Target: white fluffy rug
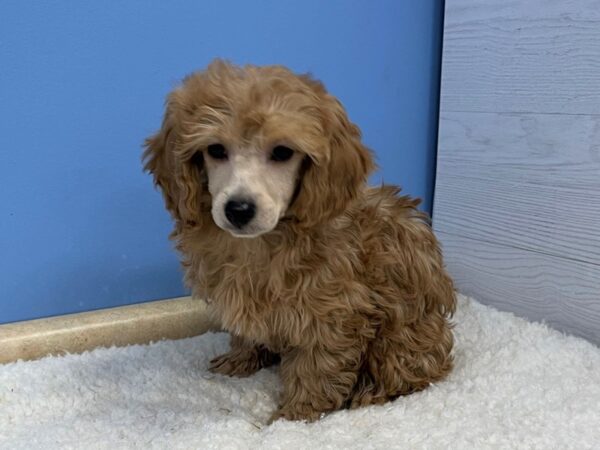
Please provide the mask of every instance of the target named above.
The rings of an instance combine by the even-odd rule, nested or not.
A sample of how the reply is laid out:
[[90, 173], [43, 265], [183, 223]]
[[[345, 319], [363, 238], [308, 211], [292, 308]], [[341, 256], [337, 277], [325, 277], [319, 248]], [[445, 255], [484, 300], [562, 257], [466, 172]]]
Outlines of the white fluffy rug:
[[111, 449], [132, 448], [189, 449], [324, 448], [357, 449], [380, 448], [476, 449], [491, 448], [600, 448], [600, 349], [586, 342], [491, 309], [463, 297], [456, 317], [456, 369], [447, 381], [384, 406], [337, 412], [314, 424], [278, 422], [271, 426], [264, 425], [273, 410], [280, 387], [275, 371], [264, 370], [245, 380], [210, 375], [206, 369], [209, 358], [227, 349], [227, 337], [223, 334], [209, 334], [190, 339], [123, 348], [100, 349], [84, 354], [0, 366], [0, 449], [104, 448]]

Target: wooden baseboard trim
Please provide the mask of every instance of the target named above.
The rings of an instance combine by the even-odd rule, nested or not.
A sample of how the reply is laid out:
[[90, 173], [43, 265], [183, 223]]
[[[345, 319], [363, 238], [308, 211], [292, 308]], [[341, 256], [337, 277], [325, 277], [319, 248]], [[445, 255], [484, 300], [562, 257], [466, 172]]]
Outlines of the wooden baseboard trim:
[[80, 353], [99, 347], [122, 346], [133, 344], [142, 344], [163, 339], [177, 339], [194, 336], [216, 328], [212, 322], [205, 302], [187, 297], [157, 301], [95, 311], [0, 325], [0, 364], [20, 360], [33, 360], [49, 355], [58, 355], [68, 353]]

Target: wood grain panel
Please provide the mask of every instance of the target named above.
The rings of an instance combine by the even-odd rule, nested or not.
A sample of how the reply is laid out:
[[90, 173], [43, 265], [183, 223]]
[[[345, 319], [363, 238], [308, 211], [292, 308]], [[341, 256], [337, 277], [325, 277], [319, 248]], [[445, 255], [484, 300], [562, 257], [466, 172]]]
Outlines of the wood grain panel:
[[446, 7], [437, 175], [433, 216], [435, 228], [443, 243], [450, 271], [462, 291], [499, 307], [549, 324], [600, 343], [600, 0], [446, 0]]
[[600, 0], [526, 0], [516, 1], [494, 0], [447, 0], [445, 23], [441, 102], [442, 111], [536, 112], [543, 113], [600, 114]]
[[434, 221], [438, 230], [600, 265], [600, 116], [558, 116], [522, 114], [443, 113], [441, 117], [440, 140]]
[[494, 167], [493, 174], [499, 178], [509, 177], [515, 181], [580, 189], [597, 189], [600, 185], [600, 117], [585, 115], [554, 115], [511, 113], [496, 113], [442, 112], [440, 116], [439, 139], [442, 159], [449, 156]]
[[600, 267], [598, 266], [490, 243], [439, 232], [439, 236], [442, 240], [448, 268], [452, 274], [460, 291], [481, 301], [506, 311], [510, 311], [536, 321], [543, 321], [560, 330], [583, 337], [600, 344], [600, 293], [597, 288], [600, 284]]

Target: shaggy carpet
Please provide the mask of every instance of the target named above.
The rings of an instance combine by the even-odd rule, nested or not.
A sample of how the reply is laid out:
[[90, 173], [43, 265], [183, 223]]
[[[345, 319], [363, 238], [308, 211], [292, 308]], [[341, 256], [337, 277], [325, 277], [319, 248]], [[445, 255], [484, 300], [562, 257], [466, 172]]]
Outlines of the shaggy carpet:
[[50, 357], [34, 362], [19, 362], [0, 366], [0, 449], [104, 448], [183, 449], [330, 448], [348, 449], [391, 448], [465, 449], [504, 448], [600, 448], [600, 348], [581, 340], [491, 309], [462, 296], [455, 321], [456, 346], [455, 351], [456, 368], [446, 381], [432, 386], [423, 392], [404, 397], [386, 405], [334, 413], [313, 424], [279, 421], [270, 426], [264, 425], [275, 406], [280, 386], [275, 370], [263, 370], [246, 380], [212, 375], [207, 371], [208, 360], [228, 347], [226, 334], [210, 334], [178, 341], [164, 341], [150, 345], [95, 350], [81, 355]]

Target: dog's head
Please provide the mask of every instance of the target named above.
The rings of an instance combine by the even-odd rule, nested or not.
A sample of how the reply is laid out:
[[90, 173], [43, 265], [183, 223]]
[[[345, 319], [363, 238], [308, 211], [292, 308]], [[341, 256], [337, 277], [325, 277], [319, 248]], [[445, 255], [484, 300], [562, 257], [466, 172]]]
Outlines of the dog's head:
[[212, 218], [216, 225], [237, 237], [253, 237], [272, 231], [283, 217], [293, 218], [300, 225], [310, 227], [339, 215], [357, 195], [373, 166], [371, 152], [361, 144], [360, 130], [349, 121], [341, 104], [325, 90], [322, 84], [306, 75], [296, 75], [281, 66], [258, 67], [254, 66], [238, 67], [216, 60], [203, 72], [192, 74], [168, 97], [162, 129], [146, 141], [145, 168], [153, 174], [156, 184], [162, 189], [167, 206], [181, 228], [200, 226]]

